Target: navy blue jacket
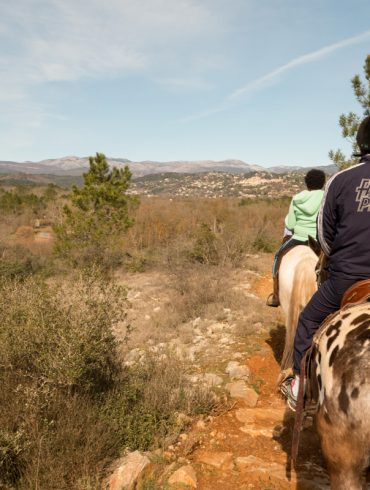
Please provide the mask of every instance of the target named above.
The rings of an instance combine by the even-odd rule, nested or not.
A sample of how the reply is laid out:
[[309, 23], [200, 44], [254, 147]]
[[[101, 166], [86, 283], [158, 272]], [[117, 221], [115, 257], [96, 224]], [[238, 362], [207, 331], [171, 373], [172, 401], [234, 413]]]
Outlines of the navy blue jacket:
[[318, 216], [318, 238], [322, 248], [329, 258], [329, 271], [333, 276], [337, 275], [349, 277], [370, 278], [370, 154], [363, 156], [359, 164], [349, 168], [334, 175], [327, 183], [321, 209]]

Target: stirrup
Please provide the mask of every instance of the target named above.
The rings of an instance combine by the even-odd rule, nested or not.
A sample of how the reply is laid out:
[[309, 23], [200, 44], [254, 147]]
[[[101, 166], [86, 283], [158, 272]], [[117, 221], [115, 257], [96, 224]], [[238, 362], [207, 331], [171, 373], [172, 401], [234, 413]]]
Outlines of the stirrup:
[[275, 293], [271, 293], [268, 297], [266, 301], [266, 305], [272, 307], [276, 307], [280, 306], [280, 303], [278, 298], [277, 300], [274, 294]]

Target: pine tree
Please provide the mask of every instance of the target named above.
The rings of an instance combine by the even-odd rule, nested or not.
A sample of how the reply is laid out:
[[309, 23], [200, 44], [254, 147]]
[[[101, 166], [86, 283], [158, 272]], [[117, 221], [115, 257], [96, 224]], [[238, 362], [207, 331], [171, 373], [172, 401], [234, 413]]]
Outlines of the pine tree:
[[62, 223], [55, 226], [56, 238], [55, 250], [59, 256], [69, 259], [74, 263], [80, 263], [84, 264], [97, 263], [101, 265], [111, 262], [114, 256], [116, 261], [121, 255], [120, 244], [123, 234], [132, 224], [128, 211], [128, 206], [132, 198], [127, 195], [131, 177], [131, 173], [127, 165], [124, 169], [110, 168], [104, 154], [97, 153], [95, 157], [89, 157], [89, 171], [82, 175], [84, 183], [82, 187], [73, 186], [70, 198], [72, 206], [66, 205], [63, 210], [64, 214], [64, 219]]
[[[359, 125], [364, 116], [370, 115], [370, 53], [365, 60], [364, 67], [365, 81], [361, 80], [360, 75], [356, 75], [352, 78], [351, 82], [354, 94], [356, 98], [363, 110], [362, 117], [350, 111], [348, 114], [341, 114], [339, 118], [339, 124], [342, 129], [342, 136], [351, 142], [353, 154], [359, 153], [359, 149], [355, 139]], [[347, 158], [342, 151], [339, 149], [335, 151], [331, 150], [329, 154], [330, 159], [341, 169], [343, 169], [358, 163], [358, 158], [352, 156]]]

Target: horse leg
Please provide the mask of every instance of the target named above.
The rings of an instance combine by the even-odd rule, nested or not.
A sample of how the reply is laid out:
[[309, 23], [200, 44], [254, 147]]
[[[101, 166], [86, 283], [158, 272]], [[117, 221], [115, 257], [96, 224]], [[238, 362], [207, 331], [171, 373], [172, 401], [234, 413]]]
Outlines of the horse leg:
[[320, 437], [324, 456], [327, 462], [330, 476], [331, 490], [363, 490], [366, 486], [362, 474], [365, 465], [364, 456], [361, 450], [356, 443], [356, 435], [344, 430], [337, 424], [332, 423], [328, 416], [324, 414], [322, 407], [317, 417], [317, 427]]
[[366, 485], [353, 468], [340, 468], [336, 465], [334, 469], [329, 465], [330, 480], [331, 490], [361, 490], [368, 489]]

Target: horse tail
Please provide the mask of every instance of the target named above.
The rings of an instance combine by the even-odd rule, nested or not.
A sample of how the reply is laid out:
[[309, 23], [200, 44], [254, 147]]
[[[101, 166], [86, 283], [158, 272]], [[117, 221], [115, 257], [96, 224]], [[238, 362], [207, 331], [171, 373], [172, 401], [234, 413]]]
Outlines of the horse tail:
[[300, 313], [311, 298], [317, 288], [316, 283], [316, 279], [312, 257], [307, 257], [302, 259], [297, 266], [294, 273], [292, 293], [289, 304], [288, 314], [286, 324], [286, 337], [284, 350], [281, 363], [281, 377], [285, 377], [292, 372], [294, 339]]

